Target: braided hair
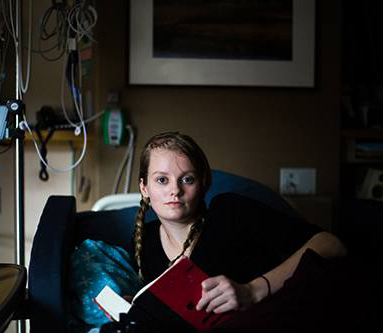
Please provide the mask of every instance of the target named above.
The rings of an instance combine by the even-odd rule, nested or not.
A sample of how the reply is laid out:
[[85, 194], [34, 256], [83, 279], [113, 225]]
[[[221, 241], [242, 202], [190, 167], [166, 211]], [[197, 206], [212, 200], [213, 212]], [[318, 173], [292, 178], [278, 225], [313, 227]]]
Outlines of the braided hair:
[[[197, 217], [196, 221], [191, 227], [184, 243], [182, 251], [174, 260], [170, 261], [169, 265], [172, 265], [178, 258], [182, 256], [198, 237], [201, 232], [204, 222], [204, 217], [206, 210], [206, 205], [204, 199], [205, 195], [211, 184], [211, 170], [207, 159], [203, 151], [191, 137], [177, 132], [166, 132], [154, 136], [145, 145], [140, 158], [139, 181], [146, 185], [148, 177], [148, 171], [151, 152], [156, 149], [164, 149], [177, 152], [187, 157], [195, 169], [196, 175], [200, 182], [202, 193], [199, 205], [197, 209]], [[136, 219], [134, 235], [135, 253], [135, 257], [138, 267], [140, 277], [142, 278], [142, 264], [141, 260], [142, 246], [142, 242], [144, 235], [144, 225], [145, 215], [149, 207], [149, 199], [143, 197], [140, 203], [140, 207], [137, 214]]]
[[194, 241], [198, 239], [199, 235], [202, 231], [203, 226], [205, 221], [204, 214], [204, 213], [206, 209], [204, 205], [204, 208], [200, 215], [197, 219], [196, 221], [191, 227], [188, 234], [186, 239], [183, 245], [183, 248], [180, 254], [175, 257], [174, 259], [169, 262], [169, 267], [173, 265], [181, 256], [183, 256], [187, 249], [192, 245]]
[[140, 257], [142, 246], [142, 242], [144, 223], [145, 215], [149, 207], [149, 201], [148, 199], [143, 197], [140, 202], [140, 206], [138, 211], [137, 213], [135, 226], [134, 237], [135, 253], [135, 257], [139, 270], [139, 275], [142, 279], [143, 278], [141, 268], [142, 267], [141, 262], [141, 255]]

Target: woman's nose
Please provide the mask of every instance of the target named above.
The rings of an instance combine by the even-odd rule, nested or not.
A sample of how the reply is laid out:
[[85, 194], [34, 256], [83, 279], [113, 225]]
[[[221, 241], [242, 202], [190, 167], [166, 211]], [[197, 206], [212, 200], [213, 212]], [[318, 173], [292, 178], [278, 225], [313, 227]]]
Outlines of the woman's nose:
[[182, 187], [180, 183], [178, 182], [174, 182], [171, 187], [171, 195], [174, 196], [181, 196], [182, 194]]

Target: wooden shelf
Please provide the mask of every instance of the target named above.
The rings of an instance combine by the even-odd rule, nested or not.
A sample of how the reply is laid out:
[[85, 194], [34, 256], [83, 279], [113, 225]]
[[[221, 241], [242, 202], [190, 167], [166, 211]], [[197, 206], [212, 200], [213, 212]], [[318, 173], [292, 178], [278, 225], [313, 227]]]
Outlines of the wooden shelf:
[[[83, 135], [75, 136], [73, 132], [73, 130], [58, 130], [53, 133], [53, 134], [48, 143], [48, 145], [51, 144], [63, 144], [72, 143], [74, 147], [74, 148], [79, 149], [77, 148], [82, 148], [83, 144]], [[27, 132], [26, 131], [25, 139], [25, 143], [32, 142], [32, 140], [31, 135]], [[87, 132], [87, 139], [88, 143], [94, 141], [94, 137]], [[41, 132], [41, 133], [44, 139], [47, 136], [48, 132], [47, 130]], [[37, 134], [35, 134], [35, 137], [37, 137]]]
[[349, 139], [376, 139], [383, 140], [383, 129], [343, 129], [341, 132], [341, 136], [344, 138]]

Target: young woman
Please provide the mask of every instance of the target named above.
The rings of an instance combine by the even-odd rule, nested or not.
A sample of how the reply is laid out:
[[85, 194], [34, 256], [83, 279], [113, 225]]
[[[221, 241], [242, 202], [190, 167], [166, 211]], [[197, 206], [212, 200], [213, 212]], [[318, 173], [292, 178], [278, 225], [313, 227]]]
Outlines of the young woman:
[[[207, 209], [204, 199], [211, 182], [211, 175], [208, 161], [200, 147], [189, 136], [172, 132], [157, 135], [149, 140], [142, 153], [140, 163], [139, 182], [142, 195], [141, 206], [137, 217], [134, 244], [136, 264], [140, 274], [146, 282], [153, 280], [181, 256], [187, 256], [211, 277], [202, 282], [202, 295], [196, 309], [220, 313], [231, 310], [245, 310], [280, 290], [288, 278], [292, 276], [304, 252], [309, 248], [325, 258], [346, 255], [346, 249], [338, 238], [305, 221], [287, 216], [256, 201], [239, 195], [229, 193], [216, 196]], [[158, 216], [158, 220], [144, 225], [143, 221], [149, 204]]]

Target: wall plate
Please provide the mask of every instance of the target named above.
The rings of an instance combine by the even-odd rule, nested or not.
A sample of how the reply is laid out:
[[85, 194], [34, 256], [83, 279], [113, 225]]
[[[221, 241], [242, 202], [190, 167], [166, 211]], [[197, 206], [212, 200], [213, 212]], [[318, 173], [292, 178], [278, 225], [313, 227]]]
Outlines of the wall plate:
[[280, 193], [284, 195], [316, 195], [316, 168], [280, 168]]

